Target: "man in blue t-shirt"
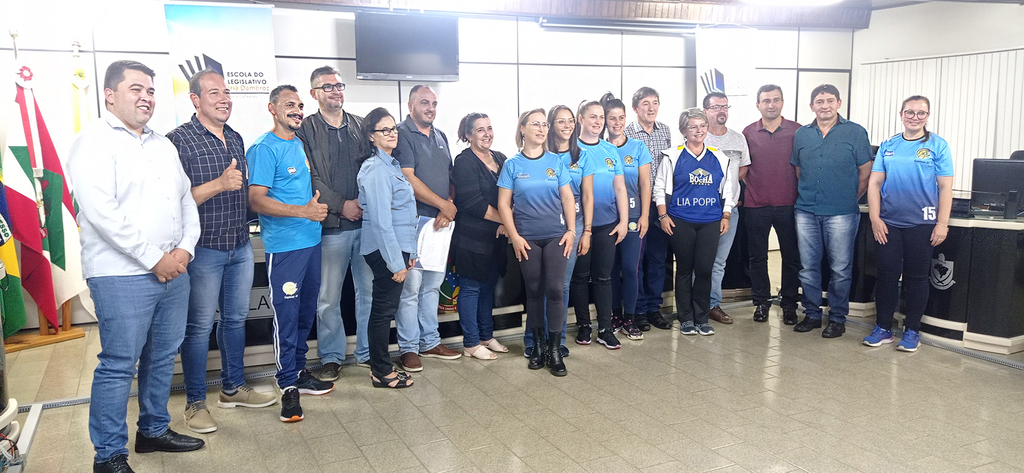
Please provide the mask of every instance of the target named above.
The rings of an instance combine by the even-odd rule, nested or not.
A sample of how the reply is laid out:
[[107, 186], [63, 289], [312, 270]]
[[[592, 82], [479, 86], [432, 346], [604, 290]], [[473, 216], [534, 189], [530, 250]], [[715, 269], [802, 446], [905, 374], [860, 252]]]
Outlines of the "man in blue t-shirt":
[[276, 378], [282, 393], [282, 409], [280, 419], [284, 422], [296, 422], [304, 419], [299, 399], [299, 393], [319, 395], [333, 391], [333, 383], [320, 381], [305, 369], [308, 336], [315, 320], [321, 273], [321, 223], [328, 213], [328, 205], [318, 202], [319, 192], [313, 194], [309, 165], [301, 142], [294, 134], [301, 126], [303, 105], [295, 86], [283, 85], [272, 90], [268, 108], [274, 119], [274, 128], [257, 139], [247, 152], [246, 156], [249, 172], [249, 205], [258, 214], [274, 313], [274, 350], [278, 370]]
[[816, 116], [815, 121], [798, 129], [794, 138], [791, 164], [796, 166], [798, 181], [798, 198], [795, 205], [795, 218], [802, 268], [799, 274], [803, 290], [802, 301], [806, 317], [793, 327], [796, 332], [808, 332], [822, 326], [822, 282], [821, 271], [823, 251], [827, 252], [831, 274], [828, 291], [829, 311], [829, 324], [822, 332], [822, 338], [839, 338], [845, 331], [845, 322], [849, 309], [849, 297], [852, 280], [854, 243], [860, 220], [858, 199], [866, 190], [871, 167], [871, 150], [867, 132], [863, 127], [840, 116], [838, 111], [842, 103], [838, 89], [829, 83], [813, 88], [810, 107]]

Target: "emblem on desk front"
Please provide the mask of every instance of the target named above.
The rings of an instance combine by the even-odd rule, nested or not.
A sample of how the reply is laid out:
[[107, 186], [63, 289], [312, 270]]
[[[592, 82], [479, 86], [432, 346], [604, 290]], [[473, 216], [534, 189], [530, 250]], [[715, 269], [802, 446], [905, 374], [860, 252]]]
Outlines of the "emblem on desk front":
[[933, 288], [940, 290], [946, 290], [956, 283], [953, 279], [953, 270], [954, 262], [946, 260], [944, 254], [940, 253], [937, 258], [933, 258], [931, 268], [929, 274], [929, 281]]

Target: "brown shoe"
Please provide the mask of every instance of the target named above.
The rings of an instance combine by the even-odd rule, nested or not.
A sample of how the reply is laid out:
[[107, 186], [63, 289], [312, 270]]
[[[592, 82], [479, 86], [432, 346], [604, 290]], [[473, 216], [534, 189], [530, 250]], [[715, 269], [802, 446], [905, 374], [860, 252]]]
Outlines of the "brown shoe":
[[710, 319], [714, 320], [720, 323], [727, 324], [732, 324], [733, 322], [732, 317], [723, 311], [720, 306], [715, 306], [714, 308], [710, 309], [709, 314]]
[[403, 367], [406, 371], [413, 372], [419, 372], [423, 370], [423, 366], [419, 357], [416, 353], [409, 352], [401, 354], [400, 362]]
[[435, 347], [419, 354], [421, 357], [436, 358], [446, 360], [455, 360], [462, 356], [462, 354], [447, 347], [442, 344], [440, 344]]

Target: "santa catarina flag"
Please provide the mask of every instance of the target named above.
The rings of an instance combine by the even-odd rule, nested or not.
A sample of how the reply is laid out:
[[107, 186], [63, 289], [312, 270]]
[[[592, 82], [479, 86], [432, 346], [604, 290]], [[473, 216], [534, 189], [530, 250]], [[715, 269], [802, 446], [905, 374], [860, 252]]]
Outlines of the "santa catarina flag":
[[13, 113], [9, 122], [7, 141], [0, 170], [6, 188], [12, 233], [21, 246], [22, 284], [53, 328], [60, 330], [56, 306], [83, 291], [86, 287], [81, 275], [80, 246], [74, 215], [74, 206], [62, 163], [57, 154], [37, 103], [31, 90], [32, 72], [27, 66], [19, 70]]

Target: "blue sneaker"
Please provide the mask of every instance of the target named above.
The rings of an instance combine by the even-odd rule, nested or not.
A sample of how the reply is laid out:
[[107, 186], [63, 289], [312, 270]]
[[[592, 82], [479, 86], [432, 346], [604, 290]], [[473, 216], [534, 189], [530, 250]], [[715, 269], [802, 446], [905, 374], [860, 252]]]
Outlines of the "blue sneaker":
[[696, 335], [698, 332], [696, 327], [693, 321], [686, 321], [681, 324], [680, 330], [682, 334], [687, 335]]
[[907, 329], [905, 330], [902, 338], [896, 349], [900, 351], [909, 352], [916, 352], [920, 344], [920, 334], [916, 331]]
[[886, 330], [877, 325], [876, 325], [872, 333], [864, 338], [862, 342], [865, 345], [871, 347], [878, 347], [884, 344], [892, 343], [895, 341], [891, 330]]
[[715, 332], [711, 325], [707, 323], [705, 323], [698, 326], [697, 329], [698, 333], [703, 336], [707, 336], [714, 335]]

